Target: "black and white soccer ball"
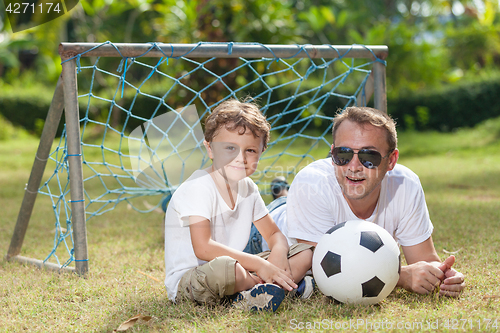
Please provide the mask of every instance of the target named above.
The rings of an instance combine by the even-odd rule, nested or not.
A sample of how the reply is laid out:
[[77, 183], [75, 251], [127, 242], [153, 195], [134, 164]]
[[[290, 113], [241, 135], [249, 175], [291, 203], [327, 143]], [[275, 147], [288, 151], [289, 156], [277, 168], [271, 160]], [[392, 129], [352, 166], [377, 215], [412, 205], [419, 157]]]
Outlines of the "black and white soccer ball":
[[363, 304], [374, 304], [379, 302], [390, 294], [398, 282], [400, 271], [400, 255], [399, 246], [390, 234], [383, 228], [371, 222], [356, 220], [341, 223], [330, 229], [319, 241], [314, 251], [312, 266], [313, 275], [316, 283], [321, 292], [335, 301], [340, 303]]

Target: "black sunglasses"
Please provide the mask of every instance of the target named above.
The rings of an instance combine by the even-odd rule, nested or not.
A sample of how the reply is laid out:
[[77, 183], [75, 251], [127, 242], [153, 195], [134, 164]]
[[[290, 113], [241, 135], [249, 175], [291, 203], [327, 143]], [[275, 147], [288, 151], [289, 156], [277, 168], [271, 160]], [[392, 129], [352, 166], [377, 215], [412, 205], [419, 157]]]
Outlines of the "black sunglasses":
[[348, 164], [352, 159], [355, 153], [357, 154], [359, 160], [365, 168], [371, 169], [375, 168], [379, 166], [383, 158], [387, 157], [391, 154], [393, 150], [392, 150], [385, 156], [383, 156], [377, 151], [369, 149], [360, 149], [357, 153], [353, 151], [353, 149], [346, 147], [334, 147], [331, 153], [333, 162], [337, 165], [342, 166]]

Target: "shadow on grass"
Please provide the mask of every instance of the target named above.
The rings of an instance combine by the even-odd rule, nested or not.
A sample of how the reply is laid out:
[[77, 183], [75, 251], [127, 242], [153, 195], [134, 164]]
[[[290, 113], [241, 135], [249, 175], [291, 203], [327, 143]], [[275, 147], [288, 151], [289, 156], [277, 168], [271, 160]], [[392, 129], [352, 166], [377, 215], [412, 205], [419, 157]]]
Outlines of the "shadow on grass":
[[[387, 309], [396, 306], [411, 310], [425, 308], [430, 310], [437, 309], [448, 300], [428, 295], [419, 295], [401, 290], [396, 290], [386, 299], [379, 304], [367, 306], [362, 305], [334, 304], [317, 289], [314, 294], [309, 300], [305, 300], [286, 298], [276, 313], [260, 312], [248, 312], [221, 305], [215, 306], [208, 306], [196, 305], [190, 302], [175, 304], [163, 298], [159, 299], [152, 297], [127, 298], [120, 300], [123, 304], [122, 311], [109, 314], [108, 320], [109, 324], [98, 331], [103, 332], [109, 332], [118, 327], [121, 323], [134, 316], [140, 314], [154, 317], [148, 322], [138, 321], [135, 326], [138, 331], [146, 330], [151, 331], [173, 331], [230, 332], [234, 331], [253, 332], [287, 331], [301, 329], [334, 329], [336, 325], [352, 325], [368, 318], [387, 318]], [[396, 320], [397, 318], [388, 317], [388, 320]]]
[[262, 313], [246, 312], [222, 305], [212, 306], [197, 305], [190, 302], [183, 302], [175, 304], [167, 299], [165, 294], [165, 298], [161, 299], [153, 297], [142, 297], [139, 299], [122, 299], [123, 310], [109, 315], [108, 325], [99, 330], [99, 332], [110, 332], [119, 327], [121, 323], [136, 315], [140, 314], [153, 317], [149, 322], [139, 321], [134, 326], [139, 331], [143, 330], [168, 332], [173, 331], [202, 331], [200, 332], [223, 331], [231, 332], [236, 331], [249, 331], [262, 332], [269, 331], [269, 325], [276, 322], [276, 318], [280, 318], [280, 312], [274, 313]]

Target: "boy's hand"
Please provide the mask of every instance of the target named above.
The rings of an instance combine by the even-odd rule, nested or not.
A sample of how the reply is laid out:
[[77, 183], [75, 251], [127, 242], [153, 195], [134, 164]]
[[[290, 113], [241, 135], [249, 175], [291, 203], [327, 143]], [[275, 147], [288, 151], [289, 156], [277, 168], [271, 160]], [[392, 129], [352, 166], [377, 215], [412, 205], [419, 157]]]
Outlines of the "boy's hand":
[[297, 288], [297, 286], [293, 280], [291, 273], [284, 270], [278, 267], [269, 261], [263, 260], [263, 262], [259, 269], [256, 272], [259, 277], [266, 283], [273, 283], [277, 284], [287, 290], [290, 291]]
[[[272, 219], [269, 214], [268, 214], [259, 220], [254, 222], [254, 224], [263, 237], [267, 242], [271, 251], [267, 261], [274, 269], [267, 268], [263, 274], [270, 274], [267, 272], [275, 272], [271, 274], [276, 274], [276, 269], [278, 269], [281, 273], [277, 275], [277, 279], [274, 281], [287, 290], [291, 290], [291, 288], [297, 288], [292, 275], [290, 265], [288, 259], [288, 253], [289, 249], [286, 237], [281, 232]], [[267, 282], [273, 282], [265, 279], [259, 273], [259, 276]], [[283, 278], [283, 273], [286, 279]], [[282, 283], [281, 281], [287, 281]]]
[[293, 280], [294, 282], [295, 280], [292, 274], [290, 265], [287, 256], [287, 251], [283, 254], [278, 254], [276, 250], [275, 252], [271, 252], [267, 260], [268, 261], [284, 271], [289, 273]]

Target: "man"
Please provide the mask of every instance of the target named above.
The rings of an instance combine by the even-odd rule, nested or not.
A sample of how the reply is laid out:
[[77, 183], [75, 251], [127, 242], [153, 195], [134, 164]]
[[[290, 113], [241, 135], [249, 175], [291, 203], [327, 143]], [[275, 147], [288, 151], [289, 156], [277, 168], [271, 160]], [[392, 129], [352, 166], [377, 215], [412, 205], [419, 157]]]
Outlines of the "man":
[[362, 107], [350, 107], [335, 116], [333, 130], [333, 144], [331, 148], [331, 158], [315, 161], [299, 172], [292, 183], [287, 200], [287, 219], [288, 237], [302, 243], [316, 245], [323, 234], [333, 226], [348, 220], [362, 219], [373, 222], [385, 228], [401, 244], [408, 266], [402, 266], [398, 286], [421, 294], [430, 293], [439, 285], [441, 295], [457, 297], [465, 287], [464, 276], [452, 268], [456, 257], [450, 256], [442, 264], [433, 246], [432, 236], [433, 226], [430, 220], [423, 191], [418, 176], [406, 167], [397, 164], [399, 153], [397, 147], [397, 136], [394, 121], [385, 113], [372, 108]]

